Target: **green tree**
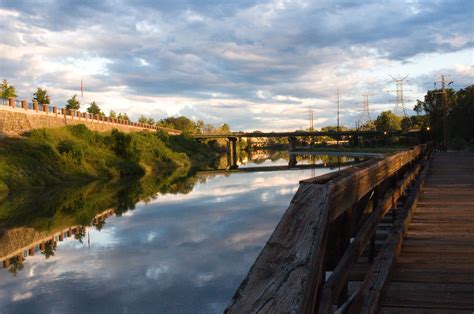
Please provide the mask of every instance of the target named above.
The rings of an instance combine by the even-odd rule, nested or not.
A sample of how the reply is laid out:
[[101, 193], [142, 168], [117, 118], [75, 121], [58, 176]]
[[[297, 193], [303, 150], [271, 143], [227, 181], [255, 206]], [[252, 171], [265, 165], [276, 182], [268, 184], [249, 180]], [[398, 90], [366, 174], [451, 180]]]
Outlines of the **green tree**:
[[205, 124], [203, 120], [198, 120], [195, 125], [196, 125], [196, 133], [202, 134], [204, 132], [205, 128]]
[[13, 277], [16, 277], [17, 273], [24, 268], [24, 266], [23, 259], [18, 257], [10, 259], [11, 263], [9, 270]]
[[[425, 113], [428, 115], [429, 125], [430, 126], [433, 139], [438, 140], [442, 139], [443, 129], [443, 111], [441, 99], [441, 89], [435, 89], [433, 90], [429, 90], [425, 96], [423, 101], [417, 100], [417, 103], [414, 109], [417, 113]], [[449, 115], [456, 103], [456, 95], [455, 91], [451, 88], [446, 89], [447, 97], [447, 111]]]
[[138, 120], [139, 123], [147, 123], [148, 119], [148, 118], [143, 115], [141, 115]]
[[50, 241], [45, 244], [45, 249], [40, 253], [46, 256], [44, 257], [47, 259], [50, 257], [55, 255], [56, 245], [55, 243]]
[[123, 120], [129, 121], [129, 118], [126, 113], [119, 113], [118, 117], [116, 118]]
[[216, 131], [221, 134], [226, 134], [230, 133], [230, 126], [226, 123], [225, 123], [219, 127]]
[[456, 92], [456, 103], [453, 107], [450, 113], [449, 119], [450, 133], [453, 137], [469, 141], [474, 138], [474, 84], [467, 87]]
[[2, 100], [5, 100], [11, 97], [17, 97], [16, 90], [15, 92], [15, 87], [12, 85], [8, 84], [8, 81], [5, 79], [3, 79], [1, 84], [0, 85], [0, 97], [4, 99]]
[[72, 109], [75, 110], [79, 110], [80, 108], [80, 103], [78, 99], [77, 100], [77, 95], [74, 95], [73, 97], [68, 100], [67, 101], [66, 109], [68, 110]]
[[109, 113], [109, 117], [113, 118], [117, 118], [115, 117], [117, 116], [115, 111], [113, 110], [112, 109]]
[[155, 125], [155, 123], [154, 119], [150, 117], [151, 118], [148, 118], [146, 123], [150, 125]]
[[159, 124], [161, 126], [175, 129], [180, 130], [184, 133], [197, 133], [197, 128], [194, 122], [186, 117], [182, 116], [178, 117], [169, 117], [160, 121]]
[[33, 92], [33, 101], [36, 101], [41, 104], [50, 104], [50, 99], [49, 95], [47, 95], [47, 89], [37, 88], [37, 90], [34, 94]]
[[390, 111], [385, 111], [380, 113], [380, 114], [374, 122], [376, 130], [379, 131], [391, 131], [400, 130], [401, 128], [401, 118]]
[[100, 108], [94, 100], [87, 109], [87, 112], [92, 114], [97, 115], [95, 114], [103, 115]]

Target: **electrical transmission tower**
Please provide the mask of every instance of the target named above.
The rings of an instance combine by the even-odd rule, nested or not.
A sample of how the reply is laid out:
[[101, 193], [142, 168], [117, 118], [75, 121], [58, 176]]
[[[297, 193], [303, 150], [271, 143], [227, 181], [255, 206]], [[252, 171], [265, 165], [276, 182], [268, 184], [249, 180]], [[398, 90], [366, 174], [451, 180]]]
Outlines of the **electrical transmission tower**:
[[[390, 76], [395, 83], [396, 85], [396, 104], [394, 110], [394, 114], [405, 117], [407, 119], [408, 115], [406, 111], [404, 97], [404, 91], [403, 86], [404, 82], [408, 75], [407, 75], [402, 78], [398, 77], [399, 78], [396, 78], [390, 75]], [[393, 90], [388, 91], [393, 93]]]
[[371, 123], [372, 121], [370, 114], [369, 103], [369, 94], [363, 94], [363, 109], [361, 113], [358, 125], [359, 127], [363, 127], [363, 126]]

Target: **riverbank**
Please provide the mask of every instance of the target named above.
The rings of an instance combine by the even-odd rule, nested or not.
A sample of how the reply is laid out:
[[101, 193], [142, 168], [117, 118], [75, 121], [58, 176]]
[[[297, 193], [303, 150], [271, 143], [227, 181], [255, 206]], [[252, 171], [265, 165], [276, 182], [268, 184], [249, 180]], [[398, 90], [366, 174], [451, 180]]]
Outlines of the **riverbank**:
[[218, 156], [217, 147], [201, 144], [184, 136], [170, 136], [163, 132], [152, 133], [148, 132], [124, 133], [114, 130], [110, 132], [99, 133], [91, 130], [82, 125], [78, 125], [51, 129], [40, 129], [29, 132], [18, 138], [5, 138], [0, 141], [0, 192], [4, 195], [10, 191], [40, 188], [72, 182], [79, 183], [102, 179], [106, 180], [130, 177], [142, 177], [146, 175], [157, 176], [172, 172], [180, 167], [188, 171], [194, 167], [204, 167], [213, 163]]

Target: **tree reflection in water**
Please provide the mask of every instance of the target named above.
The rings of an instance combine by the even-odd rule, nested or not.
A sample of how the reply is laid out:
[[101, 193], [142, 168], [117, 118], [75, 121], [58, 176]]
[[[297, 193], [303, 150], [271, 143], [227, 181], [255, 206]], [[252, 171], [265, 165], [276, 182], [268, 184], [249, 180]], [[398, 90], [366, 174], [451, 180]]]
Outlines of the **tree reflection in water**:
[[[57, 242], [53, 235], [61, 234], [60, 242], [64, 234], [64, 230], [68, 228], [67, 237], [71, 236], [82, 244], [87, 234], [86, 226], [93, 226], [99, 231], [104, 227], [107, 217], [112, 213], [116, 216], [120, 216], [126, 212], [135, 209], [136, 203], [142, 201], [147, 203], [155, 199], [161, 194], [187, 194], [192, 191], [196, 183], [205, 183], [206, 179], [214, 176], [196, 176], [186, 168], [179, 168], [160, 176], [147, 176], [140, 178], [128, 178], [118, 181], [98, 181], [79, 186], [70, 185], [60, 188], [31, 191], [27, 193], [15, 194], [10, 195], [0, 203], [0, 258], [13, 276], [23, 269], [24, 257], [29, 256], [29, 250], [36, 250], [33, 244], [41, 242], [40, 252], [47, 259], [54, 256], [57, 248]], [[288, 152], [263, 151], [249, 152], [242, 151], [243, 157], [248, 163], [259, 164], [267, 160], [288, 160]], [[325, 163], [345, 162], [350, 161], [346, 157], [298, 155], [298, 161], [306, 163]], [[16, 244], [9, 235], [19, 231], [26, 238]], [[216, 169], [222, 168], [226, 161], [226, 155], [216, 161]], [[14, 256], [21, 250], [22, 254]]]
[[[55, 255], [57, 244], [55, 240], [51, 240], [52, 235], [62, 233], [62, 230], [74, 228], [68, 236], [72, 236], [81, 243], [86, 235], [86, 226], [92, 226], [100, 231], [105, 225], [107, 215], [100, 215], [106, 210], [110, 208], [117, 217], [128, 211], [135, 209], [135, 204], [140, 201], [148, 202], [156, 198], [158, 194], [171, 193], [175, 194], [182, 193], [187, 194], [192, 190], [198, 179], [196, 176], [188, 174], [188, 169], [177, 169], [159, 177], [150, 176], [139, 178], [128, 178], [120, 181], [102, 182], [92, 182], [86, 185], [78, 186], [68, 186], [60, 188], [43, 190], [34, 190], [27, 193], [10, 195], [0, 203], [0, 260], [4, 261], [4, 267], [8, 266], [9, 271], [14, 277], [23, 267], [23, 257], [7, 257], [21, 249], [26, 252], [30, 249], [34, 252], [35, 248], [24, 247], [25, 243], [37, 243], [41, 239], [46, 239], [42, 243], [45, 247], [40, 249], [41, 253], [47, 259]], [[20, 232], [24, 240], [20, 241], [10, 235]]]

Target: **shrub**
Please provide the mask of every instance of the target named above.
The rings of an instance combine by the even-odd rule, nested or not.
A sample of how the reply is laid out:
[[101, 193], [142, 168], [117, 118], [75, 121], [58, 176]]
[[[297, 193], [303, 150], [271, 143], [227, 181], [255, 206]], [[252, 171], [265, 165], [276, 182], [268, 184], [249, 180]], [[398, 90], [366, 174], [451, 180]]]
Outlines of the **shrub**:
[[60, 154], [71, 160], [76, 163], [79, 164], [83, 161], [84, 157], [84, 153], [79, 145], [77, 145], [74, 141], [67, 139], [65, 140], [61, 140], [58, 144], [57, 148]]

